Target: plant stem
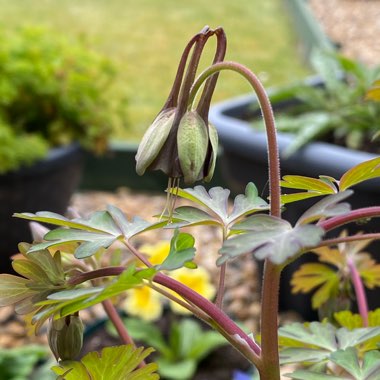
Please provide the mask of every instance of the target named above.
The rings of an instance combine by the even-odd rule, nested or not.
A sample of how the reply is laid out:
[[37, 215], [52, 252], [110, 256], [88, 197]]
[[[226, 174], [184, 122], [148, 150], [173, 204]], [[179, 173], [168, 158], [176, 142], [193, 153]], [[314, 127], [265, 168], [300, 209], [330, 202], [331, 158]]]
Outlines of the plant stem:
[[220, 268], [219, 279], [218, 289], [216, 298], [215, 303], [216, 306], [221, 309], [223, 308], [223, 301], [225, 286], [225, 279], [227, 263], [223, 263]]
[[[137, 348], [131, 336], [129, 335], [125, 326], [116, 309], [110, 300], [106, 300], [101, 303], [108, 317], [114, 326], [119, 336], [123, 343], [127, 345], [131, 345], [135, 348]], [[146, 366], [144, 359], [138, 364], [138, 368], [142, 368]]]
[[357, 301], [358, 307], [359, 312], [362, 318], [363, 324], [366, 327], [368, 327], [368, 306], [364, 286], [358, 271], [352, 258], [349, 257], [347, 260], [347, 264], [349, 268], [351, 277], [352, 283], [354, 287]]
[[380, 239], [380, 233], [369, 233], [367, 234], [358, 234], [350, 236], [327, 239], [326, 239], [321, 242], [316, 246], [313, 248], [316, 248], [326, 246], [331, 246], [336, 245], [340, 243], [355, 242], [353, 241], [371, 240]]
[[271, 203], [271, 215], [276, 216], [280, 216], [281, 212], [281, 206], [280, 197], [281, 193], [280, 186], [280, 176], [279, 155], [277, 141], [275, 122], [272, 108], [269, 99], [263, 86], [258, 78], [246, 67], [236, 62], [230, 62], [226, 61], [216, 63], [204, 70], [195, 81], [191, 89], [188, 103], [192, 104], [197, 93], [205, 80], [209, 77], [223, 70], [229, 70], [234, 71], [240, 74], [250, 83], [254, 90], [258, 99], [260, 105], [266, 128], [268, 144], [269, 187]]
[[102, 305], [107, 315], [113, 324], [121, 339], [124, 344], [130, 344], [134, 346], [132, 347], [136, 347], [135, 344], [125, 328], [124, 324], [118, 313], [116, 309], [110, 300], [106, 300], [102, 302]]
[[[261, 351], [260, 347], [250, 338], [222, 311], [211, 302], [183, 284], [161, 273], [157, 273], [152, 280], [154, 282], [174, 291], [183, 298], [200, 309], [212, 319], [211, 325], [214, 327], [217, 325], [228, 334], [233, 342], [234, 347], [245, 356], [260, 369], [262, 366], [259, 356]], [[123, 267], [107, 267], [89, 272], [79, 274], [70, 280], [70, 285], [77, 285], [83, 282], [94, 279], [109, 276], [118, 276], [126, 269]]]
[[[247, 67], [235, 62], [220, 62], [214, 64], [201, 73], [192, 87], [188, 103], [192, 103], [202, 83], [210, 76], [222, 70], [231, 70], [239, 73], [250, 83], [254, 90], [258, 99], [260, 105], [266, 128], [268, 151], [269, 181], [270, 205], [270, 212], [272, 216], [280, 217], [281, 213], [281, 205], [280, 198], [281, 194], [280, 185], [280, 173], [279, 156], [275, 123], [273, 112], [269, 99], [263, 86], [257, 77]], [[281, 272], [280, 268], [266, 259], [264, 270], [263, 286], [261, 306], [262, 310], [261, 315], [261, 332], [262, 350], [261, 357], [263, 365], [260, 371], [261, 379], [274, 380], [280, 379], [280, 370], [279, 365], [277, 321], [280, 274]]]
[[325, 230], [326, 232], [351, 222], [355, 222], [361, 219], [368, 219], [374, 217], [380, 217], [380, 206], [376, 206], [372, 207], [368, 207], [354, 210], [346, 214], [339, 216], [333, 217], [329, 219], [318, 222], [317, 224]]

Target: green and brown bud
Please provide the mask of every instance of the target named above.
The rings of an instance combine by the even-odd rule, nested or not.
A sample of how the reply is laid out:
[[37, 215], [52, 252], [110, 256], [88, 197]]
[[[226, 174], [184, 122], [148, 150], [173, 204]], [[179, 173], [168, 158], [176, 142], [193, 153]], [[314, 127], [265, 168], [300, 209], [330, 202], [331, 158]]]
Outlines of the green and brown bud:
[[48, 338], [49, 346], [54, 355], [57, 360], [61, 359], [62, 361], [69, 360], [74, 360], [80, 353], [83, 343], [83, 333], [84, 329], [82, 321], [78, 315], [68, 315], [68, 316], [61, 318], [55, 320], [51, 318], [48, 331]]
[[[218, 42], [214, 63], [223, 60], [225, 53], [225, 34], [221, 28], [211, 30], [206, 26], [202, 31], [192, 38], [184, 50], [172, 89], [163, 109], [156, 118], [143, 137], [136, 156], [136, 170], [139, 175], [143, 175], [146, 170], [161, 170], [178, 184], [181, 177], [187, 185], [199, 180], [210, 181], [214, 172], [218, 146], [218, 136], [215, 128], [208, 123], [208, 112], [213, 92], [216, 84], [217, 74], [208, 79], [205, 85], [197, 107], [193, 109], [192, 102], [194, 98], [189, 96], [195, 77], [202, 51], [209, 37], [217, 34]], [[184, 71], [191, 48], [193, 52], [183, 80]]]

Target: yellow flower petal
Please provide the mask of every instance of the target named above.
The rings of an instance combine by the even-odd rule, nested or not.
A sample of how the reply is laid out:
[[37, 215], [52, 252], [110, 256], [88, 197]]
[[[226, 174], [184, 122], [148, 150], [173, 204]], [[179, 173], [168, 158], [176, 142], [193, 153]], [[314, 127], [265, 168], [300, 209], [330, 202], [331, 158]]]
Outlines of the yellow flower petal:
[[157, 320], [162, 314], [162, 305], [161, 298], [160, 294], [156, 292], [147, 286], [143, 286], [132, 289], [128, 292], [128, 296], [123, 305], [126, 312], [130, 315], [135, 316], [147, 321]]
[[[172, 272], [171, 277], [176, 280], [189, 287], [193, 290], [207, 299], [211, 299], [215, 296], [216, 290], [211, 281], [210, 276], [204, 267], [199, 267], [196, 269], [181, 268]], [[189, 311], [171, 300], [170, 305], [173, 311], [182, 314], [189, 314]]]
[[154, 244], [145, 244], [140, 247], [139, 251], [147, 255], [152, 265], [156, 265], [160, 264], [165, 260], [169, 253], [170, 249], [170, 242], [168, 241], [159, 241], [158, 243]]

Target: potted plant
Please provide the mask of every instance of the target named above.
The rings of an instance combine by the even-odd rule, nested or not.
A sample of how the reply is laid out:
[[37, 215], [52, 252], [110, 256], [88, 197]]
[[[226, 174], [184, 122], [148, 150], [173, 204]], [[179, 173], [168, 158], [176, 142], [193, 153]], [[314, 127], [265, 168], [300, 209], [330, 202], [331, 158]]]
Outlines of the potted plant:
[[[303, 82], [269, 90], [271, 101], [277, 115], [278, 141], [284, 179], [282, 183], [285, 192], [292, 193], [292, 185], [286, 181], [286, 174], [292, 174], [317, 178], [321, 174], [339, 178], [351, 167], [376, 157], [378, 150], [377, 140], [372, 140], [379, 128], [380, 122], [380, 104], [365, 99], [366, 92], [380, 74], [380, 67], [369, 68], [360, 63], [341, 56], [335, 53], [315, 51], [311, 61], [318, 75]], [[210, 113], [210, 119], [217, 128], [224, 152], [221, 165], [225, 180], [233, 191], [237, 193], [243, 191], [246, 181], [254, 174], [255, 182], [262, 189], [266, 188], [267, 153], [265, 146], [266, 137], [264, 133], [257, 100], [254, 96], [247, 95], [212, 106]], [[281, 302], [283, 309], [303, 309], [302, 315], [307, 318], [314, 318], [312, 311], [304, 308], [305, 304], [310, 303], [308, 298], [302, 295], [295, 297], [290, 297], [290, 276], [307, 257], [304, 257], [284, 271]], [[379, 180], [372, 180], [358, 186], [351, 202], [355, 208], [374, 205], [378, 196]], [[284, 212], [286, 219], [294, 223], [310, 205], [310, 202], [305, 201], [292, 207], [287, 207]], [[355, 229], [369, 231], [374, 228], [372, 222]], [[379, 247], [375, 243], [372, 248], [372, 253]]]
[[[293, 225], [281, 217], [282, 203], [290, 203], [287, 197], [281, 198], [279, 157], [274, 118], [269, 99], [260, 81], [250, 70], [236, 62], [224, 62], [226, 38], [222, 28], [212, 29], [205, 27], [189, 41], [184, 50], [173, 86], [165, 105], [142, 139], [136, 158], [136, 168], [139, 175], [150, 169], [160, 169], [169, 176], [167, 204], [160, 217], [153, 221], [131, 218], [112, 205], [85, 218], [79, 216], [68, 218], [51, 212], [23, 213], [15, 215], [21, 218], [59, 227], [43, 234], [43, 240], [19, 245], [20, 254], [14, 258], [13, 266], [19, 275], [0, 274], [0, 306], [14, 305], [17, 313], [28, 314], [38, 332], [46, 321], [49, 326], [49, 345], [58, 362], [53, 371], [64, 380], [99, 379], [106, 373], [109, 380], [134, 379], [157, 380], [157, 364], [144, 362], [153, 348], [137, 347], [112, 303], [122, 293], [132, 293], [147, 288], [183, 308], [219, 332], [258, 372], [261, 380], [280, 380], [280, 365], [296, 364], [297, 369], [286, 367], [286, 376], [293, 379], [377, 379], [380, 373], [378, 344], [380, 340], [379, 310], [369, 311], [363, 285], [368, 275], [379, 286], [378, 278], [372, 264], [364, 274], [354, 251], [346, 257], [351, 290], [358, 305], [359, 314], [353, 314], [348, 310], [334, 312], [333, 318], [322, 322], [292, 323], [278, 328], [278, 295], [281, 272], [286, 266], [308, 250], [380, 238], [378, 229], [372, 233], [337, 235], [333, 233], [341, 226], [368, 218], [380, 218], [380, 205], [352, 210], [346, 199], [352, 195], [352, 187], [369, 179], [379, 176], [380, 157], [352, 168], [341, 178], [323, 177], [318, 181], [307, 180], [309, 193], [298, 194], [298, 199], [304, 199], [308, 194], [318, 192], [326, 196], [314, 204]], [[208, 123], [208, 111], [218, 75], [221, 70], [232, 70], [243, 76], [251, 84], [259, 99], [267, 130], [270, 192], [269, 203], [260, 196], [254, 183], [247, 184], [244, 194], [237, 195], [229, 208], [229, 190], [217, 186], [207, 190], [202, 186], [179, 188], [181, 180], [188, 186], [199, 180], [210, 180], [214, 171], [218, 140], [215, 129]], [[226, 268], [230, 260], [248, 253], [265, 262], [262, 285], [260, 337], [248, 332], [223, 311]], [[212, 225], [220, 231], [221, 245], [216, 262], [219, 274], [215, 302], [208, 300], [197, 288], [199, 281], [191, 284], [175, 274], [184, 270], [200, 274], [195, 261], [195, 240], [188, 231], [193, 225]], [[80, 311], [98, 303], [102, 305], [124, 344], [79, 356], [83, 339], [83, 328]], [[174, 229], [167, 256], [155, 263], [136, 247], [134, 237], [151, 230], [160, 228]], [[196, 79], [197, 67], [205, 46], [212, 37], [217, 38], [214, 62]], [[188, 200], [190, 205], [175, 207], [176, 196]], [[122, 244], [128, 256], [123, 257], [111, 246]], [[142, 307], [137, 301], [133, 307], [137, 309]], [[292, 176], [287, 179], [294, 181], [300, 177]], [[113, 260], [103, 260], [108, 254]], [[202, 94], [196, 96], [204, 84]]]
[[[65, 211], [70, 197], [80, 181], [84, 148], [99, 153], [104, 152], [111, 132], [116, 126], [124, 122], [125, 99], [112, 91], [112, 84], [116, 77], [116, 67], [110, 60], [89, 48], [79, 40], [71, 40], [50, 30], [35, 26], [12, 30], [0, 29], [0, 72], [0, 197], [1, 201], [0, 216], [1, 256], [16, 253], [18, 241], [31, 239], [28, 227], [11, 218], [14, 211], [20, 209], [36, 211], [42, 207], [61, 213]], [[9, 260], [1, 260], [2, 265]]]

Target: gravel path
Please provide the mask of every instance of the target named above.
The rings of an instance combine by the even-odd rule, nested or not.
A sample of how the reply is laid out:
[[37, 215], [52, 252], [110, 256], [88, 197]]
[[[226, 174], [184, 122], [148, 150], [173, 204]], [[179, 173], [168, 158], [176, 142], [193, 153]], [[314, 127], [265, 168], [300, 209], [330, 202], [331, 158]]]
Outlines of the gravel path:
[[309, 0], [310, 6], [316, 18], [321, 24], [325, 32], [333, 42], [338, 44], [341, 48], [341, 52], [348, 57], [357, 59], [369, 65], [373, 65], [380, 64], [380, 45], [379, 41], [380, 31], [380, 0]]

